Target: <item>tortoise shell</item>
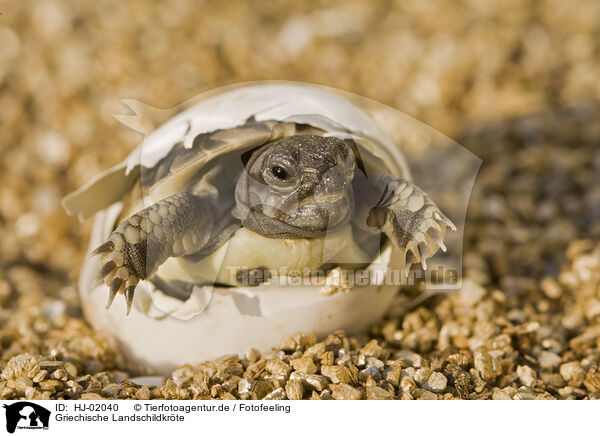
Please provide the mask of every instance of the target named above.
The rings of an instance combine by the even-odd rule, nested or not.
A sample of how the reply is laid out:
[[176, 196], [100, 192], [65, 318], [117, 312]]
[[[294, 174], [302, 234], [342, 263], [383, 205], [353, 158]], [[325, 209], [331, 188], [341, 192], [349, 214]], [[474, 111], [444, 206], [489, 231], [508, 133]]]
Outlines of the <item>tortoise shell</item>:
[[[65, 197], [62, 204], [68, 212], [85, 219], [116, 202], [123, 200], [136, 184], [141, 181], [144, 197], [153, 202], [177, 192], [193, 177], [198, 175], [209, 163], [233, 152], [241, 154], [265, 143], [296, 134], [315, 134], [338, 137], [352, 141], [359, 164], [365, 172], [387, 172], [410, 180], [410, 173], [400, 149], [362, 110], [346, 99], [312, 86], [283, 84], [268, 84], [243, 87], [205, 99], [180, 113], [146, 137], [142, 142], [125, 160], [106, 171], [78, 190]], [[226, 169], [222, 169], [221, 177], [227, 177]]]

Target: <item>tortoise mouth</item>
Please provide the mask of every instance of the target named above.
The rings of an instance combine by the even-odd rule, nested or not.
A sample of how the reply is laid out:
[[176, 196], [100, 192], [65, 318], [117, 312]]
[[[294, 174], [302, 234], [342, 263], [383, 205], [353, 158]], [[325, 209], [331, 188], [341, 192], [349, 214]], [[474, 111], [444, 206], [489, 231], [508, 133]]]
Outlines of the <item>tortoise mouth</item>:
[[324, 231], [336, 227], [346, 221], [352, 210], [352, 204], [346, 195], [338, 194], [339, 195], [316, 196], [302, 202], [294, 209], [289, 213], [283, 215], [279, 220], [295, 227]]

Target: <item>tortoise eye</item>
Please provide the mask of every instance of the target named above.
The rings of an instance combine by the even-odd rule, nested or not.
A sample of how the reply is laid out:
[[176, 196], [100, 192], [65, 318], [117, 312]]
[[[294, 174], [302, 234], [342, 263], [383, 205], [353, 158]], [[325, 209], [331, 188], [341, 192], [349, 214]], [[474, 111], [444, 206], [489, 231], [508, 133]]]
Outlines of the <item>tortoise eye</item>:
[[291, 189], [295, 184], [297, 172], [297, 169], [294, 164], [286, 159], [276, 157], [266, 164], [263, 170], [263, 178], [266, 183], [276, 189]]
[[288, 179], [288, 174], [286, 170], [282, 167], [277, 165], [271, 168], [271, 172], [273, 176], [280, 180], [284, 181]]

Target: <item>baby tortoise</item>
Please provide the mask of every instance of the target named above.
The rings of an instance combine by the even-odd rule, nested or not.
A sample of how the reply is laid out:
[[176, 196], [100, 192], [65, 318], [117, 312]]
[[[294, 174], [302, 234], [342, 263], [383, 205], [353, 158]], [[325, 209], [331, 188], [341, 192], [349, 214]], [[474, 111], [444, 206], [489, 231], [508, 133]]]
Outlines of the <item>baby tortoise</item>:
[[[270, 278], [270, 270], [313, 270], [343, 264], [359, 269], [374, 259], [382, 243], [389, 241], [404, 252], [405, 268], [418, 261], [426, 268], [426, 259], [445, 247], [443, 241], [446, 228], [457, 229], [421, 189], [409, 180], [410, 176], [381, 151], [386, 146], [365, 134], [358, 135], [320, 117], [314, 122], [307, 116], [302, 122], [277, 119], [261, 119], [251, 116], [234, 127], [195, 132], [190, 123], [176, 140], [165, 141], [162, 154], [149, 165], [139, 164], [126, 168], [121, 164], [64, 200], [65, 209], [85, 217], [118, 201], [124, 203], [119, 223], [104, 243], [91, 252], [102, 257], [97, 281], [109, 286], [108, 309], [118, 292], [125, 295], [129, 314], [136, 287], [141, 280], [151, 279], [164, 288], [180, 283], [214, 283], [233, 286], [244, 284], [256, 285]], [[167, 124], [162, 131], [175, 129]]]

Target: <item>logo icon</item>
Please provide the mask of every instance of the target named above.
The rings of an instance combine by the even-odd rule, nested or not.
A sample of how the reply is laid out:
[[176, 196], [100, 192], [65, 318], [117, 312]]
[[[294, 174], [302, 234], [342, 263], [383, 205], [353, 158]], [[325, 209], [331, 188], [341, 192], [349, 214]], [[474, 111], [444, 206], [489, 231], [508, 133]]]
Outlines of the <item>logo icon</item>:
[[14, 433], [16, 429], [48, 429], [51, 412], [45, 408], [34, 403], [24, 401], [20, 401], [9, 405], [4, 405], [6, 416], [6, 428], [9, 433]]

